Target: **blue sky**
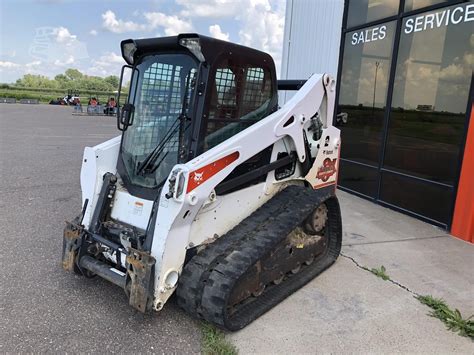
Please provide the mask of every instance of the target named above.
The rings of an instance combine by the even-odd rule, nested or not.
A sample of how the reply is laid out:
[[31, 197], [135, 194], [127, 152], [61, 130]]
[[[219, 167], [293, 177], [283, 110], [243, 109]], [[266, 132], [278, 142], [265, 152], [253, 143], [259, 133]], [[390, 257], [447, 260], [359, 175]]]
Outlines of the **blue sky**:
[[272, 55], [279, 69], [281, 58], [285, 8], [285, 0], [160, 0], [120, 1], [104, 0], [100, 1], [46, 0], [1, 0], [0, 5], [0, 82], [13, 82], [27, 73], [46, 75], [50, 77], [63, 72], [68, 68], [76, 68], [89, 75], [119, 75], [120, 66], [124, 63], [120, 55], [119, 42], [126, 38], [142, 38], [171, 35], [183, 32], [195, 32], [239, 43], [266, 51]]

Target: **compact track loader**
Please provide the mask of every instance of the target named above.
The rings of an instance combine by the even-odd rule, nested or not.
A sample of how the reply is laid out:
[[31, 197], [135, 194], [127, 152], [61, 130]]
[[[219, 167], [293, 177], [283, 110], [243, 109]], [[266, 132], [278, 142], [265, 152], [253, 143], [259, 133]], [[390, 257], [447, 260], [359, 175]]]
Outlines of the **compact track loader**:
[[[244, 327], [333, 264], [340, 252], [342, 231], [340, 208], [335, 194], [340, 148], [340, 131], [333, 126], [335, 80], [327, 75], [314, 74], [305, 82], [277, 81], [274, 62], [268, 54], [235, 44], [195, 34], [183, 34], [175, 37], [129, 40], [121, 42], [122, 56], [128, 64], [122, 68], [121, 87], [125, 69], [131, 72], [129, 93], [118, 114], [117, 123], [122, 135], [93, 147], [85, 147], [81, 171], [82, 213], [65, 227], [63, 243], [63, 269], [89, 277], [97, 275], [123, 288], [131, 306], [142, 312], [152, 309], [159, 311], [174, 292], [178, 305], [191, 314], [228, 330], [236, 330]], [[278, 89], [294, 89], [302, 86], [285, 105], [278, 109]]]

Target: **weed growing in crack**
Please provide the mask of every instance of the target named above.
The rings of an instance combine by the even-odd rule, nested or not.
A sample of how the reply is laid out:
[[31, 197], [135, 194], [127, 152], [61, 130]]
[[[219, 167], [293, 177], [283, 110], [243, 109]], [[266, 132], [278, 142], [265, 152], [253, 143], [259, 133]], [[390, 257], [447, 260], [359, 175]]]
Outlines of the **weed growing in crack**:
[[382, 265], [381, 267], [377, 269], [378, 268], [373, 268], [369, 270], [372, 273], [378, 277], [379, 277], [386, 281], [386, 280], [390, 280], [390, 278], [386, 273], [386, 268]]
[[439, 319], [446, 324], [447, 329], [460, 334], [458, 335], [469, 337], [474, 339], [474, 314], [467, 318], [463, 318], [459, 310], [457, 309], [453, 310], [446, 304], [444, 300], [433, 297], [429, 295], [423, 296], [421, 295], [416, 297], [421, 303], [426, 305], [433, 310], [428, 314], [431, 316]]
[[428, 314], [431, 316], [439, 319], [445, 323], [447, 328], [448, 329], [454, 332], [458, 332], [459, 335], [469, 337], [474, 340], [474, 314], [467, 318], [463, 318], [459, 310], [457, 309], [453, 310], [446, 304], [444, 300], [435, 298], [429, 295], [421, 295], [398, 282], [391, 279], [386, 273], [386, 268], [382, 265], [380, 269], [371, 268], [371, 269], [358, 263], [355, 259], [342, 253], [341, 256], [350, 260], [358, 267], [364, 270], [372, 273], [379, 277], [390, 282], [399, 287], [413, 294], [416, 299], [423, 304], [431, 308], [433, 310]]
[[235, 346], [225, 339], [224, 333], [212, 325], [204, 321], [201, 326], [202, 334], [202, 354], [209, 355], [237, 355], [238, 352]]

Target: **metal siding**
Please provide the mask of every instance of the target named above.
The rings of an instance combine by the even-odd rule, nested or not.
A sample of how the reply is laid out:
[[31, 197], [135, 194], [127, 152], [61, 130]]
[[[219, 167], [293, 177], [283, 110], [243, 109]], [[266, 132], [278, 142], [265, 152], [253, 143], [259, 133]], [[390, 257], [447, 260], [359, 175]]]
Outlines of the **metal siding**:
[[[281, 72], [281, 79], [306, 79], [313, 73], [328, 73], [336, 77], [337, 73], [343, 14], [344, 0], [289, 0], [286, 9], [283, 54]], [[284, 95], [283, 100], [288, 99], [290, 95]]]

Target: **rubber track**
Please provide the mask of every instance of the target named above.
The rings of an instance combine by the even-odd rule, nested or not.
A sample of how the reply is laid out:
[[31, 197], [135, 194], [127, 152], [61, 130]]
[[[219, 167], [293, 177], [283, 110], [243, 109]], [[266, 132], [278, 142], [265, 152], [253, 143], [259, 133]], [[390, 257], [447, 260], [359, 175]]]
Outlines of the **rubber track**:
[[176, 292], [178, 305], [190, 314], [196, 317], [200, 317], [199, 309], [203, 289], [203, 285], [206, 281], [213, 267], [218, 264], [219, 260], [224, 258], [227, 254], [228, 250], [231, 250], [235, 242], [245, 237], [251, 237], [263, 225], [272, 221], [274, 215], [279, 214], [285, 208], [284, 204], [290, 196], [282, 191], [272, 199], [257, 210], [235, 227], [191, 259], [185, 266], [179, 279], [178, 287]]
[[[340, 251], [342, 230], [339, 206], [331, 188], [314, 191], [308, 188], [297, 186], [290, 186], [278, 194], [234, 228], [193, 258], [185, 267], [179, 281], [177, 292], [177, 301], [180, 306], [193, 316], [207, 320], [224, 329], [235, 330], [242, 328], [308, 282], [334, 262]], [[260, 259], [264, 258], [295, 228], [302, 223], [312, 210], [325, 200], [329, 206], [329, 221], [328, 230], [330, 237], [328, 251], [324, 257], [278, 285], [263, 293], [258, 299], [239, 308], [235, 314], [229, 317], [226, 310], [227, 300], [233, 287], [242, 275]]]

